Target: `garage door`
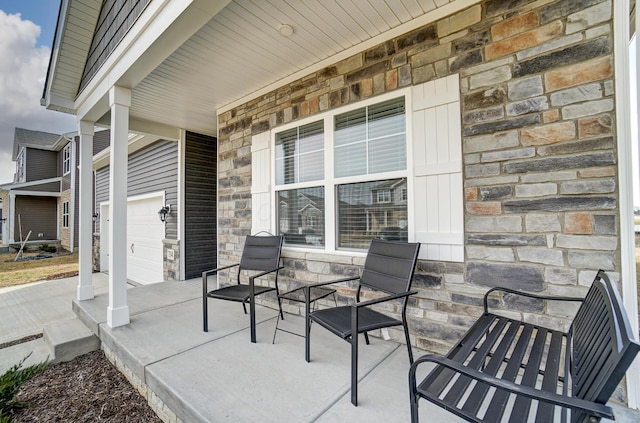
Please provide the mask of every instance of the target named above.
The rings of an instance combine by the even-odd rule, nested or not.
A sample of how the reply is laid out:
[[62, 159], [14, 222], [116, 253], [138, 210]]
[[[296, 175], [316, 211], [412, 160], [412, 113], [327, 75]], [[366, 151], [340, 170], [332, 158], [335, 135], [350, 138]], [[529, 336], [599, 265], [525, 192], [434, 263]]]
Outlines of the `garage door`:
[[[164, 223], [160, 221], [157, 213], [163, 204], [163, 195], [155, 196], [134, 197], [128, 200], [127, 213], [127, 278], [134, 282], [145, 284], [154, 283], [163, 281], [163, 247], [162, 240], [165, 235]], [[101, 271], [108, 271], [108, 246], [110, 242], [109, 236], [108, 205], [102, 207], [101, 215], [105, 217], [101, 222]]]

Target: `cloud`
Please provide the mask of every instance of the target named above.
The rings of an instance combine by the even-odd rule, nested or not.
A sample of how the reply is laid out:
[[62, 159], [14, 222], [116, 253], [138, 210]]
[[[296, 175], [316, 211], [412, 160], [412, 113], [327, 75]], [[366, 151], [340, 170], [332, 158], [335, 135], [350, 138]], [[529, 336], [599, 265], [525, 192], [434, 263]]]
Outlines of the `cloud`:
[[36, 43], [41, 31], [39, 26], [30, 21], [22, 19], [20, 14], [7, 14], [0, 9], [0, 177], [0, 184], [12, 181], [15, 165], [11, 160], [15, 127], [55, 133], [62, 133], [76, 130], [75, 116], [47, 110], [40, 105], [50, 54], [49, 47], [36, 47]]

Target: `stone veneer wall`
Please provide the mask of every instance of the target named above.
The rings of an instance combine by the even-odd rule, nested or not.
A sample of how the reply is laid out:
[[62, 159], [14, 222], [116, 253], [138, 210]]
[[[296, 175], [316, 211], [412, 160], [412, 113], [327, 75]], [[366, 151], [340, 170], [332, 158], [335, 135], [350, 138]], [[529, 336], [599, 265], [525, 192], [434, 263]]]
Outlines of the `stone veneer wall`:
[[171, 239], [163, 239], [163, 278], [165, 281], [170, 280], [180, 280], [180, 241]]
[[[71, 208], [70, 198], [71, 196], [71, 190], [66, 190], [62, 192], [60, 197], [58, 201], [58, 220], [60, 239], [61, 244], [64, 249], [70, 250], [70, 244], [71, 226], [67, 227], [63, 227], [63, 206], [64, 202], [70, 202], [69, 207]], [[69, 216], [69, 223], [71, 223], [70, 214]], [[71, 213], [71, 210], [68, 211]]]
[[92, 266], [93, 272], [100, 272], [100, 233], [94, 232], [92, 236], [93, 241], [92, 248]]
[[[598, 267], [608, 270], [619, 280], [618, 197], [615, 139], [612, 2], [596, 0], [489, 0], [371, 48], [252, 100], [219, 115], [219, 266], [236, 262], [251, 224], [251, 137], [286, 123], [380, 94], [457, 73], [461, 83], [465, 212], [465, 263], [420, 261], [414, 286], [420, 293], [411, 300], [409, 312], [412, 341], [417, 347], [438, 352], [446, 351], [481, 313], [481, 294], [494, 285], [562, 295], [583, 296]], [[290, 283], [313, 282], [357, 273], [363, 259], [309, 252], [285, 251], [282, 280]], [[573, 309], [504, 295], [502, 304], [523, 306], [527, 317], [547, 324], [562, 323]], [[402, 343], [399, 331], [390, 335]]]

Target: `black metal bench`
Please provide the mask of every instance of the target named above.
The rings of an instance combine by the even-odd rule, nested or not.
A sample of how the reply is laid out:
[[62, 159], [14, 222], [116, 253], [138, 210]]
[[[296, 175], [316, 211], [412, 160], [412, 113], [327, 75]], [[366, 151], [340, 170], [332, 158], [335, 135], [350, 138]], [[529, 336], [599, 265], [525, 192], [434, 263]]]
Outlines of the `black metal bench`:
[[[585, 298], [549, 297], [502, 288], [493, 288], [486, 293], [484, 299], [484, 313], [445, 357], [428, 354], [415, 361], [409, 372], [409, 381], [412, 422], [418, 423], [418, 401], [424, 398], [468, 421], [479, 422], [500, 422], [507, 416], [509, 422], [533, 421], [538, 422], [566, 421], [577, 422], [598, 422], [602, 417], [613, 418], [612, 410], [606, 403], [640, 349], [630, 329], [630, 325], [617, 290], [603, 271], [599, 271]], [[567, 333], [488, 312], [488, 299], [490, 294], [497, 291], [548, 301], [579, 301], [581, 304]], [[435, 367], [418, 386], [415, 373], [419, 365], [426, 362], [435, 363]]]

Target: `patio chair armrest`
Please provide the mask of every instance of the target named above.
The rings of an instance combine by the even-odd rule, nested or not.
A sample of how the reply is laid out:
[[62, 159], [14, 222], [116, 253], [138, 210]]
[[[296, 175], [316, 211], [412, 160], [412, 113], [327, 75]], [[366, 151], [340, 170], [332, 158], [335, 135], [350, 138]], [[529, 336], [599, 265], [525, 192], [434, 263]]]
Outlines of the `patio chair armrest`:
[[441, 356], [433, 354], [426, 354], [415, 361], [411, 366], [409, 376], [410, 391], [413, 395], [417, 393], [416, 374], [417, 367], [424, 362], [432, 362], [450, 369], [456, 372], [481, 382], [517, 395], [521, 395], [536, 400], [551, 403], [559, 406], [587, 411], [593, 415], [606, 418], [613, 419], [613, 413], [612, 409], [604, 404], [597, 403], [581, 399], [561, 395], [554, 392], [540, 390], [532, 387], [520, 385], [467, 367], [462, 364]]
[[350, 306], [354, 308], [359, 308], [368, 306], [388, 301], [405, 297], [412, 295], [417, 294], [418, 291], [409, 291], [382, 297], [373, 299], [362, 302], [356, 303]]
[[485, 312], [488, 312], [488, 296], [494, 292], [501, 291], [516, 295], [523, 296], [531, 298], [543, 300], [562, 301], [567, 301], [580, 302], [584, 301], [584, 298], [574, 297], [550, 296], [537, 294], [525, 291], [520, 291], [504, 287], [494, 287], [487, 291], [484, 295], [483, 303]]
[[358, 277], [352, 277], [336, 280], [334, 280], [322, 282], [311, 284], [306, 285], [287, 291], [289, 293], [294, 292], [300, 290], [305, 290], [309, 292], [312, 288], [324, 286], [339, 283], [360, 279], [359, 275]]
[[269, 270], [253, 275], [249, 277], [249, 281], [251, 284], [253, 283], [255, 279], [280, 270], [284, 268], [284, 266], [279, 266], [279, 267]]
[[208, 289], [207, 284], [208, 275], [210, 274], [214, 274], [221, 270], [227, 269], [239, 266], [239, 264], [235, 264], [226, 266], [202, 272], [202, 284], [203, 296], [204, 298], [207, 294]]
[[217, 268], [205, 271], [202, 272], [202, 274], [203, 278], [211, 274], [214, 274], [221, 270], [229, 269], [230, 268], [239, 266], [239, 263], [235, 263], [237, 264], [234, 264]]

